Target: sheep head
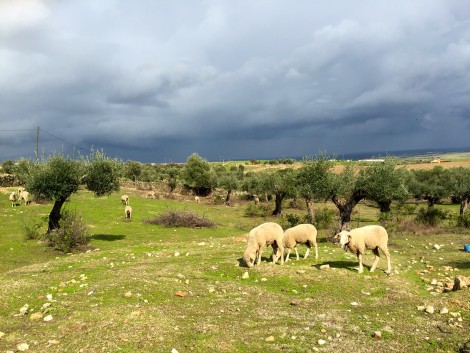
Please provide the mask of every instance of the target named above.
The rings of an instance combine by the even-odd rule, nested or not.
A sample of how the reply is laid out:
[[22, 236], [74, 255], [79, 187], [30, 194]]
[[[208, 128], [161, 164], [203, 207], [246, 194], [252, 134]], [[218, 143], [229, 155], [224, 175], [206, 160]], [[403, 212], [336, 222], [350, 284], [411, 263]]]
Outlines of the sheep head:
[[346, 251], [348, 250], [348, 246], [351, 240], [351, 236], [349, 231], [344, 230], [335, 235], [335, 240], [339, 241], [339, 243], [344, 250]]
[[250, 251], [247, 249], [244, 254], [243, 257], [243, 259], [248, 267], [250, 268], [253, 267], [254, 263], [256, 259], [256, 251]]

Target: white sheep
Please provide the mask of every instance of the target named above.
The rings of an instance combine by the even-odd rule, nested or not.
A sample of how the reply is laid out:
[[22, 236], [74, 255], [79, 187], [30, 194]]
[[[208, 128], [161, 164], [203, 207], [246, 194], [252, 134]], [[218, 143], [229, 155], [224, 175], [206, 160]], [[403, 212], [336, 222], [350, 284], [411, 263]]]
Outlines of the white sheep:
[[125, 218], [130, 220], [132, 215], [132, 207], [128, 205], [125, 208]]
[[155, 199], [156, 197], [156, 192], [154, 191], [151, 191], [147, 192], [147, 193], [146, 197], [149, 198]]
[[19, 195], [19, 198], [20, 204], [22, 200], [24, 200], [24, 204], [27, 205], [31, 203], [30, 196], [28, 191], [22, 190]]
[[273, 264], [276, 263], [279, 258], [281, 259], [281, 266], [284, 262], [284, 254], [283, 237], [284, 233], [282, 227], [276, 223], [272, 222], [266, 222], [252, 229], [249, 234], [247, 240], [247, 246], [243, 256], [244, 261], [248, 267], [252, 267], [256, 261], [259, 266], [261, 260], [262, 254], [266, 247], [270, 245], [273, 247]]
[[121, 196], [121, 203], [124, 205], [129, 205], [129, 199], [128, 195], [125, 194]]
[[379, 250], [383, 252], [387, 260], [387, 268], [386, 273], [391, 273], [391, 266], [390, 257], [388, 249], [388, 235], [386, 230], [382, 226], [376, 225], [369, 225], [360, 228], [356, 228], [350, 231], [344, 230], [339, 233], [335, 236], [335, 239], [339, 239], [339, 243], [346, 252], [348, 250], [357, 255], [359, 263], [359, 273], [363, 273], [363, 256], [366, 249], [372, 250], [375, 257], [372, 267], [370, 269], [370, 273], [375, 270], [380, 259]]
[[200, 202], [200, 197], [199, 196], [195, 196], [194, 200], [195, 198], [195, 203], [199, 204]]
[[254, 204], [257, 205], [258, 205], [260, 201], [258, 197], [256, 195], [254, 198]]
[[296, 226], [288, 229], [284, 232], [284, 236], [283, 240], [284, 248], [287, 248], [287, 255], [285, 261], [288, 262], [291, 251], [294, 249], [296, 254], [297, 260], [299, 260], [299, 255], [297, 249], [297, 244], [305, 244], [307, 248], [304, 259], [308, 257], [311, 247], [314, 246], [315, 248], [315, 258], [318, 259], [318, 248], [316, 239], [317, 237], [317, 229], [311, 224], [300, 224]]
[[18, 197], [16, 193], [17, 192], [11, 192], [9, 196], [9, 199], [12, 203], [12, 207], [18, 206], [17, 205], [17, 203]]

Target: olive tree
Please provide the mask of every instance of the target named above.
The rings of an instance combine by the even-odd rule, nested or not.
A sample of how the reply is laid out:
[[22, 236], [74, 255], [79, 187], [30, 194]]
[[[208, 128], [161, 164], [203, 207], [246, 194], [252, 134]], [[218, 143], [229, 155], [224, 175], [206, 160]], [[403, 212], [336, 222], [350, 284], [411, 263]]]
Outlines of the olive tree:
[[266, 193], [271, 194], [275, 196], [275, 208], [272, 213], [273, 216], [277, 216], [281, 215], [282, 211], [282, 201], [287, 197], [293, 197], [296, 195], [295, 180], [295, 173], [293, 169], [285, 169], [279, 170], [271, 174], [264, 174], [261, 181], [262, 188]]
[[337, 174], [332, 174], [331, 181], [331, 199], [332, 201], [338, 209], [340, 214], [339, 229], [348, 229], [350, 225], [351, 215], [356, 204], [368, 196], [364, 183], [364, 175], [360, 173], [351, 165], [347, 165], [341, 173]]
[[365, 187], [367, 191], [367, 198], [377, 203], [380, 208], [380, 212], [387, 213], [391, 210], [392, 201], [405, 202], [409, 195], [406, 186], [407, 171], [402, 168], [397, 168], [397, 163], [396, 159], [390, 158], [386, 158], [384, 162], [377, 162], [362, 171], [364, 177]]
[[61, 210], [63, 205], [72, 194], [76, 193], [82, 184], [86, 185], [87, 189], [94, 192], [98, 196], [106, 195], [119, 190], [119, 177], [120, 171], [118, 162], [105, 156], [102, 152], [95, 152], [87, 159], [74, 160], [58, 154], [51, 156], [45, 160], [32, 164], [26, 177], [26, 187], [29, 192], [37, 197], [55, 202], [49, 216], [48, 229], [48, 233], [55, 229], [59, 228], [59, 222], [61, 218]]
[[421, 170], [423, 169], [412, 170], [407, 181], [407, 185], [410, 192], [416, 199], [425, 199], [428, 203], [428, 207], [432, 207], [443, 198], [450, 196], [449, 185], [448, 181], [451, 173], [440, 166], [437, 166], [430, 170]]
[[459, 167], [455, 168], [450, 168], [450, 177], [448, 180], [449, 190], [454, 200], [460, 203], [460, 216], [463, 216], [468, 206], [470, 198], [470, 168]]
[[300, 197], [304, 198], [306, 202], [308, 214], [308, 222], [313, 224], [313, 202], [320, 202], [329, 199], [331, 195], [331, 169], [333, 165], [333, 162], [329, 161], [326, 156], [320, 156], [313, 160], [304, 160], [304, 166], [298, 171], [296, 181], [297, 186]]
[[216, 185], [217, 180], [215, 174], [211, 169], [209, 162], [201, 157], [197, 153], [193, 153], [192, 155], [188, 157], [187, 161], [184, 166], [181, 175], [183, 181], [185, 186], [193, 191], [197, 195], [208, 196], [206, 195], [210, 194]]

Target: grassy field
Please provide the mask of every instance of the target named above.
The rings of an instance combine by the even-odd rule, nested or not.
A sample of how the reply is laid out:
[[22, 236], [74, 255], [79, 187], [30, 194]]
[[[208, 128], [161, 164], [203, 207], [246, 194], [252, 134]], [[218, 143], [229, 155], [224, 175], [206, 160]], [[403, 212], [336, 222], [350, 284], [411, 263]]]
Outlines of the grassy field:
[[[390, 232], [393, 275], [384, 274], [385, 261], [381, 260], [376, 273], [368, 273], [373, 254], [366, 255], [364, 274], [358, 274], [356, 258], [327, 240], [327, 231], [320, 231], [319, 259], [310, 258], [290, 261], [283, 266], [268, 263], [267, 253], [260, 266], [248, 269], [239, 265], [245, 247], [244, 236], [252, 227], [270, 219], [247, 218], [242, 215], [246, 204], [240, 201], [233, 207], [212, 205], [205, 199], [200, 205], [188, 200], [146, 199], [127, 189], [134, 212], [132, 221], [125, 221], [119, 193], [100, 199], [83, 190], [72, 197], [67, 207], [82, 213], [92, 235], [90, 247], [85, 251], [69, 254], [53, 251], [37, 240], [25, 240], [22, 226], [39, 221], [50, 212], [51, 204], [35, 204], [11, 208], [5, 189], [0, 202], [0, 352], [17, 351], [28, 345], [28, 352], [170, 352], [174, 349], [181, 352], [456, 352], [470, 337], [470, 288], [448, 293], [437, 293], [434, 283], [453, 279], [457, 274], [470, 277], [470, 253], [463, 252], [463, 245], [470, 243], [469, 231], [432, 233], [422, 236]], [[169, 210], [192, 211], [217, 223], [217, 227], [212, 229], [163, 228], [142, 221]], [[377, 221], [378, 209], [361, 203], [354, 214], [353, 227]], [[435, 313], [426, 313], [420, 306], [433, 306]], [[26, 304], [29, 308], [23, 316], [20, 311]], [[286, 208], [285, 213], [304, 212]], [[381, 338], [373, 338], [374, 331], [380, 332]], [[320, 270], [320, 265], [329, 265], [328, 269]], [[446, 307], [449, 313], [438, 313]], [[299, 253], [306, 251], [300, 245]]]

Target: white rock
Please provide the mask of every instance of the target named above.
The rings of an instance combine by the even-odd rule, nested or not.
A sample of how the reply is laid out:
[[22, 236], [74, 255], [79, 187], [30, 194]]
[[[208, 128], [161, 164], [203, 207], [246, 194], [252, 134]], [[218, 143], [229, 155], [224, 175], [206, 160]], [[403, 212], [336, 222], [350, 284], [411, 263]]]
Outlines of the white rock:
[[320, 339], [316, 342], [320, 345], [322, 345], [326, 344], [326, 340], [322, 339]]
[[434, 312], [434, 307], [432, 306], [426, 306], [425, 311], [430, 314], [433, 314]]
[[29, 349], [29, 345], [26, 343], [21, 343], [19, 344], [18, 344], [16, 348], [17, 348], [18, 351], [27, 351]]
[[248, 279], [249, 278], [249, 274], [247, 271], [243, 273], [242, 278], [243, 279]]
[[438, 250], [442, 247], [438, 244], [434, 244], [434, 247], [433, 245], [434, 249]]
[[5, 337], [5, 333], [4, 332], [0, 332], [0, 340], [4, 335]]
[[440, 310], [440, 314], [446, 314], [450, 311], [445, 307], [444, 307]]
[[178, 350], [177, 351], [174, 347], [171, 351], [171, 353], [179, 353]]
[[20, 311], [20, 315], [26, 315], [28, 313], [29, 309], [29, 305], [27, 304], [24, 305], [24, 306], [20, 308], [19, 313]]
[[321, 270], [325, 270], [330, 268], [330, 265], [328, 264], [324, 264], [326, 265], [322, 265], [318, 268]]
[[360, 305], [356, 302], [351, 302], [351, 305], [353, 306], [357, 306]]
[[266, 338], [265, 341], [268, 342], [273, 342], [275, 340], [274, 336], [270, 336]]
[[46, 315], [48, 316], [44, 317], [43, 321], [48, 322], [53, 320], [53, 319], [52, 315]]

